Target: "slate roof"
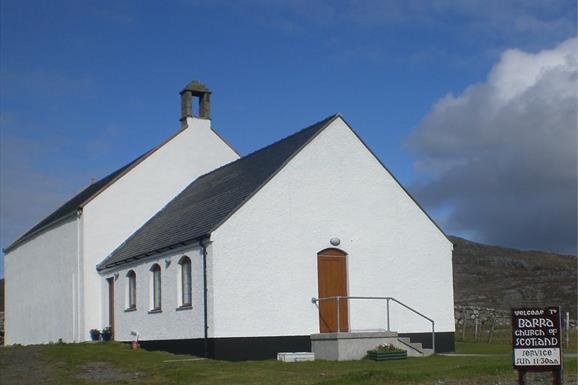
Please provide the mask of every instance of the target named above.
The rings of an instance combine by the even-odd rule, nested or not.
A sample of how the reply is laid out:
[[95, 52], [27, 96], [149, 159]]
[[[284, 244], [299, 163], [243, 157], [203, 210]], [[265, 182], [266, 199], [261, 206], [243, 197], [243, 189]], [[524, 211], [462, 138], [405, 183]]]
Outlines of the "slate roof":
[[105, 188], [145, 158], [155, 150], [153, 149], [105, 177], [90, 185], [73, 197], [33, 227], [3, 250], [7, 252], [16, 247], [44, 229], [74, 214], [86, 204], [90, 200], [101, 192]]
[[101, 270], [144, 257], [198, 240], [209, 235], [266, 183], [303, 147], [334, 120], [339, 115], [333, 115], [288, 137], [219, 168], [196, 179], [105, 259], [96, 269]]

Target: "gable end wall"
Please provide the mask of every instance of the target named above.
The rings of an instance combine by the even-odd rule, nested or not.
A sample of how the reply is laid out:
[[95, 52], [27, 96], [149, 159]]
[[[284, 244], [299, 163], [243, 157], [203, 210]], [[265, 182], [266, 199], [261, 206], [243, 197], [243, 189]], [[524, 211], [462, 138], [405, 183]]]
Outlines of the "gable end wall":
[[[392, 296], [436, 320], [436, 331], [454, 332], [453, 311], [452, 246], [443, 233], [439, 230], [341, 119], [337, 119], [300, 152], [269, 182], [213, 233], [213, 272], [214, 326], [211, 337], [305, 335], [319, 332], [318, 310], [310, 299], [317, 296], [317, 252], [330, 247], [330, 238], [337, 237], [342, 241], [338, 247], [347, 253], [349, 296]], [[350, 303], [349, 322], [352, 330], [385, 329], [385, 304], [366, 301]], [[431, 331], [430, 323], [392, 304], [391, 319], [392, 330], [406, 333]]]

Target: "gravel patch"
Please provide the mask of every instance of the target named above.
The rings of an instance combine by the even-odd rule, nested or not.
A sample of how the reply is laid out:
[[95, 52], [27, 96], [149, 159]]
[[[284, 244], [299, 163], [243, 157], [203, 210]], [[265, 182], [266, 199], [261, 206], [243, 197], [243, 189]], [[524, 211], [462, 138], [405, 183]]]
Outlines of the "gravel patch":
[[36, 385], [42, 383], [49, 373], [45, 369], [47, 364], [41, 353], [45, 349], [41, 346], [29, 346], [27, 347], [15, 346], [9, 347], [0, 347], [0, 384], [5, 385]]
[[141, 375], [137, 372], [130, 372], [116, 368], [109, 363], [105, 362], [92, 362], [84, 364], [80, 368], [80, 372], [74, 376], [79, 379], [96, 382], [107, 383], [137, 379]]

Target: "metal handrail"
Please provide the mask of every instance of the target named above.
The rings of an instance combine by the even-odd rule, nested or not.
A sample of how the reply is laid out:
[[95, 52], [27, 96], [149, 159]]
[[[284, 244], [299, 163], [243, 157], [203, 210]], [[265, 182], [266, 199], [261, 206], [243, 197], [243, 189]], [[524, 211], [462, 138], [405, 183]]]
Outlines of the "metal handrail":
[[393, 297], [379, 297], [357, 296], [331, 296], [333, 297], [312, 298], [311, 302], [315, 304], [321, 301], [330, 300], [336, 300], [336, 306], [337, 332], [341, 332], [340, 327], [340, 312], [339, 314], [340, 306], [340, 300], [343, 299], [350, 300], [350, 299], [373, 300], [386, 300], [387, 324], [387, 332], [391, 331], [390, 328], [390, 307], [389, 305], [390, 301], [393, 301], [409, 310], [427, 320], [431, 322], [432, 328], [432, 349], [435, 353], [435, 321], [416, 310], [405, 304]]

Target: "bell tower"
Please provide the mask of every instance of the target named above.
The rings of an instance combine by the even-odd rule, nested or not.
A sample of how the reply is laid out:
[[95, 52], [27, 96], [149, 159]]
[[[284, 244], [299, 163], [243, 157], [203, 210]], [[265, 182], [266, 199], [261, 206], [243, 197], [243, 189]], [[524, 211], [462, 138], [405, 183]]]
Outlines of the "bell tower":
[[[202, 119], [210, 119], [210, 98], [211, 92], [205, 85], [196, 80], [189, 82], [186, 86], [180, 93], [181, 97], [181, 116], [180, 121], [184, 123], [188, 117], [195, 117]], [[198, 111], [196, 116], [195, 116], [193, 106], [193, 98], [198, 98]]]

